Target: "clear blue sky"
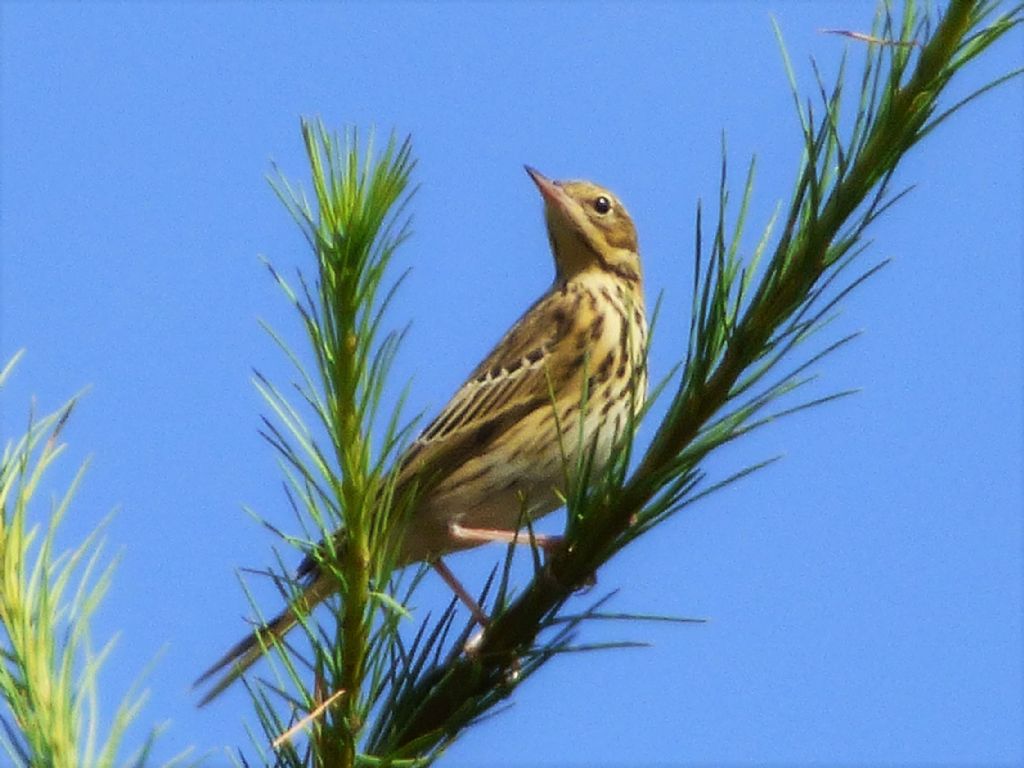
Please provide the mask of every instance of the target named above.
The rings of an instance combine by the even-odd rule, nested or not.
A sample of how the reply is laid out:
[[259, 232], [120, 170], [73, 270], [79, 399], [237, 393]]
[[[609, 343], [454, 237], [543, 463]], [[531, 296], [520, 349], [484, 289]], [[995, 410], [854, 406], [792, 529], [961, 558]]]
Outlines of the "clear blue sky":
[[[90, 388], [67, 433], [71, 449], [50, 490], [57, 493], [77, 462], [92, 460], [64, 533], [69, 545], [116, 507], [107, 542], [123, 559], [96, 625], [97, 639], [122, 633], [103, 680], [110, 701], [158, 654], [143, 722], [171, 721], [157, 754], [248, 745], [242, 721], [253, 721], [241, 690], [198, 712], [189, 682], [242, 631], [246, 605], [233, 569], [268, 563], [273, 539], [241, 510], [244, 503], [293, 531], [273, 454], [256, 433], [263, 406], [249, 379], [253, 365], [283, 384], [289, 370], [257, 321], [261, 317], [299, 342], [291, 312], [257, 259], [261, 253], [283, 268], [310, 263], [300, 234], [263, 179], [273, 160], [294, 180], [306, 181], [298, 116], [319, 115], [332, 125], [411, 132], [417, 158], [414, 236], [397, 260], [413, 270], [393, 308], [393, 325], [413, 324], [395, 371], [396, 387], [413, 377], [409, 412], [435, 412], [502, 332], [548, 284], [552, 270], [536, 191], [521, 169], [525, 161], [554, 177], [588, 177], [617, 191], [638, 222], [650, 301], [663, 291], [665, 304], [652, 351], [654, 374], [664, 374], [682, 353], [688, 307], [695, 203], [716, 199], [721, 133], [727, 132], [735, 190], [751, 153], [760, 161], [748, 246], [789, 189], [800, 155], [799, 133], [769, 14], [782, 26], [805, 93], [812, 87], [809, 53], [832, 75], [844, 48], [859, 62], [860, 44], [818, 32], [823, 28], [868, 29], [871, 2], [546, 5], [118, 4], [4, 3], [0, 12], [0, 360], [28, 348], [0, 410], [5, 439], [21, 431], [31, 396], [47, 411], [88, 384]], [[451, 750], [447, 765], [1019, 763], [1022, 748], [1022, 271], [1024, 91], [1019, 80], [976, 102], [911, 153], [896, 180], [917, 188], [876, 226], [864, 265], [890, 256], [894, 263], [845, 302], [833, 333], [864, 330], [858, 342], [820, 365], [820, 393], [859, 386], [861, 394], [770, 427], [715, 458], [708, 468], [717, 476], [778, 453], [782, 462], [687, 511], [633, 546], [600, 573], [599, 589], [619, 588], [618, 610], [707, 617], [705, 626], [623, 626], [584, 637], [651, 640], [654, 647], [562, 659], [521, 688], [508, 711], [474, 730]], [[1019, 30], [954, 85], [958, 95], [1022, 63]], [[469, 584], [477, 584], [501, 551], [481, 550], [450, 562]]]

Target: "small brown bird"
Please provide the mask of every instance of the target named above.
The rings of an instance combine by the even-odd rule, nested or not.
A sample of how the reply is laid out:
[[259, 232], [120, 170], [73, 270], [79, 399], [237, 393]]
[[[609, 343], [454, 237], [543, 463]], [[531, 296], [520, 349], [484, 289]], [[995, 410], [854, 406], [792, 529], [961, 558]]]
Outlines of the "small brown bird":
[[[526, 170], [541, 192], [556, 274], [552, 287], [517, 321], [401, 459], [397, 493], [429, 468], [430, 481], [420, 490], [403, 531], [398, 566], [424, 561], [435, 563], [443, 577], [458, 590], [439, 558], [445, 554], [496, 540], [511, 541], [523, 517], [524, 499], [530, 520], [552, 512], [562, 504], [569, 469], [574, 468], [578, 450], [593, 451], [592, 473], [601, 473], [614, 444], [644, 400], [647, 386], [646, 363], [647, 330], [636, 229], [626, 210], [612, 193], [588, 181], [551, 181], [527, 165]], [[201, 676], [196, 685], [227, 669], [201, 704], [209, 702], [255, 662], [274, 638], [281, 638], [298, 623], [293, 605], [243, 639]], [[309, 582], [300, 600], [304, 614], [336, 590], [336, 581], [321, 574], [315, 561], [308, 556], [297, 572]]]

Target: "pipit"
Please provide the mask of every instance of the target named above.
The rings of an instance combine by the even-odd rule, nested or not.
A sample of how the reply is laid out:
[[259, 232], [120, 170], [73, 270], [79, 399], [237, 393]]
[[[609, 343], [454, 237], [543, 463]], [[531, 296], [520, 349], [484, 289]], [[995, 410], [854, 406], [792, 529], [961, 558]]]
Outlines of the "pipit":
[[[610, 191], [587, 181], [551, 181], [527, 165], [526, 170], [543, 196], [547, 229], [556, 269], [554, 285], [517, 321], [399, 461], [396, 498], [414, 481], [419, 485], [398, 546], [398, 567], [421, 561], [431, 562], [463, 599], [471, 601], [440, 560], [440, 556], [491, 541], [513, 541], [524, 519], [534, 520], [560, 507], [581, 451], [586, 451], [592, 477], [606, 466], [614, 445], [643, 403], [647, 388], [646, 359], [647, 330], [636, 229], [625, 208]], [[270, 622], [247, 635], [201, 676], [197, 685], [226, 670], [202, 703], [213, 699], [297, 623], [295, 603]], [[304, 614], [337, 590], [337, 582], [310, 556], [303, 561], [296, 574], [308, 583], [298, 601]]]

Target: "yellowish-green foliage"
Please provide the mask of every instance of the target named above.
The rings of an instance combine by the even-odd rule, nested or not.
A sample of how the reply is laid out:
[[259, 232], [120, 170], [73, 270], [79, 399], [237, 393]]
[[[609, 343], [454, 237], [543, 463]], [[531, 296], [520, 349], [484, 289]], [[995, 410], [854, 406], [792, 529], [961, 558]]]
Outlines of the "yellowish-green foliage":
[[[146, 694], [133, 690], [122, 701], [105, 736], [101, 736], [97, 695], [99, 670], [114, 645], [112, 639], [97, 651], [90, 643], [90, 620], [110, 584], [114, 562], [103, 562], [100, 526], [74, 549], [57, 554], [54, 541], [60, 525], [70, 508], [85, 468], [80, 468], [63, 494], [48, 503], [43, 496], [49, 471], [65, 451], [59, 437], [77, 401], [73, 399], [57, 411], [42, 417], [29, 416], [25, 434], [15, 439], [5, 436], [0, 468], [0, 668], [0, 694], [6, 706], [0, 714], [0, 741], [6, 751], [5, 765], [62, 768], [115, 766], [125, 730], [142, 706]], [[129, 760], [131, 764], [143, 765], [154, 731], [144, 747]], [[16, 355], [0, 373], [0, 388], [6, 382], [20, 355]]]

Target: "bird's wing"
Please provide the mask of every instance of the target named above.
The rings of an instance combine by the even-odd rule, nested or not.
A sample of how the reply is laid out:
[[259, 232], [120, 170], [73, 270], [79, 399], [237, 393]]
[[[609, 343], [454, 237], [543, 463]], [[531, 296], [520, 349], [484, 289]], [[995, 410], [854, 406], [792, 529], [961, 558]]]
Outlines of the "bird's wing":
[[571, 295], [563, 288], [556, 287], [530, 308], [467, 379], [448, 404], [409, 448], [402, 460], [400, 484], [415, 477], [428, 486], [439, 481], [469, 458], [483, 452], [508, 429], [538, 407], [551, 407], [551, 385], [570, 376], [572, 367], [582, 367], [586, 340], [578, 331], [578, 295]]

